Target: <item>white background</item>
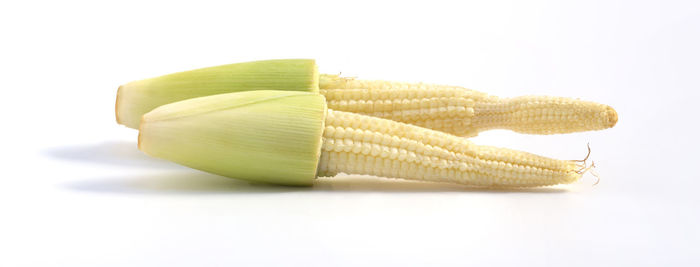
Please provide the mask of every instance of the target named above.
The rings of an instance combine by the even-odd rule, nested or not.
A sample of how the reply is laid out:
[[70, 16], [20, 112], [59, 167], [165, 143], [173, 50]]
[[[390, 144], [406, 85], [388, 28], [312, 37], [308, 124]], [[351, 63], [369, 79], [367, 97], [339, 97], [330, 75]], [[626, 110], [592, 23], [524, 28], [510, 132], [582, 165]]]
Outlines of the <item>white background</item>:
[[[311, 2], [297, 0], [280, 2], [136, 1], [17, 1], [0, 3], [0, 114], [2, 122], [0, 192], [0, 266], [223, 266], [248, 265], [319, 266], [409, 265], [582, 266], [698, 266], [700, 259], [698, 104], [700, 84], [700, 7], [697, 1], [485, 1], [481, 3], [429, 1], [383, 2], [379, 1]], [[475, 142], [518, 149], [563, 159], [581, 159], [590, 141], [601, 182], [588, 175], [574, 185], [519, 191], [486, 191], [439, 184], [426, 184], [352, 176], [319, 180], [312, 189], [256, 185], [199, 172], [145, 156], [136, 147], [137, 132], [114, 123], [114, 98], [119, 84], [172, 72], [228, 63], [273, 58], [316, 58], [323, 72], [370, 78], [460, 85], [504, 97], [528, 94], [568, 96], [609, 104], [618, 110], [620, 121], [613, 130], [554, 136], [531, 136], [502, 131], [484, 132]]]

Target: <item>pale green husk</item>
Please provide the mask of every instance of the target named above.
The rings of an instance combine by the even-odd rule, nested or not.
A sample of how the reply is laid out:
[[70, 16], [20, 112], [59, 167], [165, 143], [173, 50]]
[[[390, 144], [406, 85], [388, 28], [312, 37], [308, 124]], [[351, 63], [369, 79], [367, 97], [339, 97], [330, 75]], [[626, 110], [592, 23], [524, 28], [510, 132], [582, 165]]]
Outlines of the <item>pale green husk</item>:
[[131, 82], [119, 87], [118, 91], [115, 111], [117, 122], [131, 128], [138, 128], [141, 117], [146, 113], [161, 105], [192, 98], [217, 94], [254, 90], [280, 90], [318, 92], [319, 76], [317, 66], [314, 59], [282, 59], [247, 62], [211, 67], [171, 74], [149, 79]]
[[139, 136], [139, 149], [150, 155], [168, 160], [197, 169], [229, 177], [248, 180], [290, 185], [311, 185], [315, 177], [320, 154], [323, 126], [326, 113], [325, 97], [315, 93], [288, 91], [272, 91], [264, 90], [224, 94], [195, 98], [161, 106], [143, 116]]

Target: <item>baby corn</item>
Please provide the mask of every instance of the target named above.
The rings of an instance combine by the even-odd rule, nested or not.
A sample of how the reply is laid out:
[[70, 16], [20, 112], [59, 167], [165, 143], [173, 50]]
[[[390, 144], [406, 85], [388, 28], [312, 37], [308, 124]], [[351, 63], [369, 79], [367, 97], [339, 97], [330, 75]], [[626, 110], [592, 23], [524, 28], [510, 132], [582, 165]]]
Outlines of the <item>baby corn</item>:
[[614, 126], [617, 121], [617, 112], [609, 106], [592, 102], [560, 97], [538, 96], [526, 96], [511, 98], [501, 98], [461, 87], [415, 83], [362, 80], [322, 74], [320, 78], [320, 93], [326, 97], [329, 109], [358, 113], [416, 125], [461, 136], [474, 136], [483, 131], [491, 129], [506, 129], [521, 133], [536, 134], [554, 134], [606, 129]]
[[609, 106], [592, 102], [560, 97], [530, 96], [511, 98], [500, 98], [465, 88], [452, 86], [365, 80], [345, 78], [335, 75], [319, 74], [314, 60], [296, 59], [292, 60], [273, 60], [241, 63], [189, 71], [129, 83], [119, 88], [116, 106], [117, 122], [136, 129], [142, 115], [158, 106], [195, 97], [248, 90], [289, 90], [317, 92], [325, 96], [330, 109], [373, 116], [411, 124], [460, 136], [474, 136], [483, 131], [491, 129], [507, 129], [518, 132], [533, 134], [553, 134], [605, 129], [615, 126], [618, 114]]
[[140, 126], [139, 148], [150, 155], [166, 159], [201, 170], [234, 178], [290, 185], [311, 185], [316, 176], [333, 176], [339, 173], [379, 176], [383, 177], [443, 182], [489, 187], [532, 187], [575, 182], [581, 177], [581, 164], [574, 161], [558, 160], [503, 148], [476, 145], [469, 141], [446, 133], [385, 119], [328, 109], [324, 97], [315, 93], [265, 90], [234, 93], [195, 98], [158, 107], [144, 116]]

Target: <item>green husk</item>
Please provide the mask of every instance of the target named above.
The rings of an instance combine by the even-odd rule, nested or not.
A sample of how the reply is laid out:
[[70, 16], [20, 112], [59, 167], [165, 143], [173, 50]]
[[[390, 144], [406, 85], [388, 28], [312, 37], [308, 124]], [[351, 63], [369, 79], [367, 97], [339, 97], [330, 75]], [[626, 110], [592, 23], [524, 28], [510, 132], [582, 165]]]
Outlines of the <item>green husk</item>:
[[157, 107], [166, 104], [192, 98], [217, 94], [254, 90], [277, 90], [302, 91], [318, 93], [319, 76], [317, 66], [314, 59], [283, 59], [246, 62], [205, 68], [166, 75], [154, 78], [131, 82], [119, 87], [115, 110], [117, 122], [131, 128], [138, 128], [142, 116]]
[[319, 94], [304, 92], [263, 90], [224, 94], [195, 98], [161, 106], [144, 115], [140, 126], [139, 141], [139, 149], [152, 156], [165, 159], [197, 169], [229, 177], [254, 181], [291, 185], [311, 185], [315, 176], [320, 153], [326, 108], [325, 98]]

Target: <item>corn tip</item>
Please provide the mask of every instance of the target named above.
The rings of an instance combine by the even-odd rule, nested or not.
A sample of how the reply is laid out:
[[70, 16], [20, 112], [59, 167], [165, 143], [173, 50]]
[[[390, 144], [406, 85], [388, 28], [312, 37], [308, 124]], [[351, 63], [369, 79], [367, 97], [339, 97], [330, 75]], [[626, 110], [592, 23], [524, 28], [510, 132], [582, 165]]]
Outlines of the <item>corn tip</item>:
[[607, 106], [606, 111], [607, 115], [608, 127], [610, 128], [615, 126], [618, 120], [618, 115], [614, 108]]

